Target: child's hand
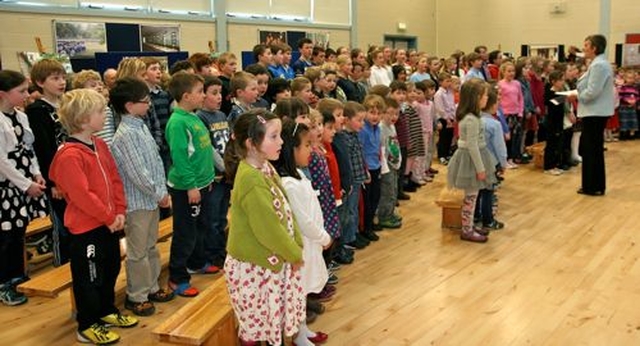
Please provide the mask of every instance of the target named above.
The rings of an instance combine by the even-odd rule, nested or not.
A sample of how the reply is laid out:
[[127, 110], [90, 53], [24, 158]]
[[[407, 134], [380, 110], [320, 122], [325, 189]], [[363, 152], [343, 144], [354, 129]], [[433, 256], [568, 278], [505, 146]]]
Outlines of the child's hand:
[[575, 114], [572, 112], [570, 112], [569, 115], [569, 121], [572, 123], [570, 124], [575, 124], [577, 120]]
[[199, 189], [195, 188], [196, 189], [192, 189], [188, 190], [187, 195], [188, 193], [188, 200], [189, 204], [199, 204], [201, 200], [201, 195], [199, 191]]
[[33, 198], [39, 197], [43, 195], [45, 188], [45, 186], [36, 182], [33, 182], [26, 191], [27, 195], [28, 195]]
[[486, 179], [486, 173], [487, 172], [484, 171], [476, 173], [476, 176], [477, 180], [481, 181], [485, 181]]
[[38, 184], [42, 185], [42, 186], [46, 187], [46, 180], [41, 176], [43, 175], [36, 175], [33, 180]]
[[125, 216], [121, 214], [117, 214], [115, 219], [113, 223], [110, 225], [108, 227], [112, 233], [114, 233], [124, 228], [125, 220]]
[[52, 187], [51, 192], [52, 190], [52, 196], [54, 199], [58, 199], [60, 200], [64, 198], [62, 191], [55, 187]]
[[159, 201], [158, 205], [162, 208], [169, 208], [171, 205], [171, 200], [169, 195], [167, 194]]

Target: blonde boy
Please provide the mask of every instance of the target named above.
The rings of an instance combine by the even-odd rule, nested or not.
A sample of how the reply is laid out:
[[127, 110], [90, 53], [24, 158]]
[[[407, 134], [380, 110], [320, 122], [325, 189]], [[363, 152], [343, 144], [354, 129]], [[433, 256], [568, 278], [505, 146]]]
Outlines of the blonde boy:
[[59, 111], [60, 121], [70, 135], [65, 144], [59, 148], [50, 167], [49, 176], [61, 190], [68, 205], [65, 214], [65, 223], [71, 234], [69, 238], [70, 246], [71, 271], [78, 325], [77, 336], [78, 341], [99, 344], [114, 343], [120, 338], [117, 334], [108, 330], [105, 326], [132, 327], [139, 322], [134, 318], [121, 315], [114, 303], [114, 287], [120, 268], [119, 232], [124, 228], [126, 206], [123, 188], [115, 162], [105, 142], [91, 134], [103, 128], [105, 99], [95, 91], [90, 89], [77, 89], [63, 95]]

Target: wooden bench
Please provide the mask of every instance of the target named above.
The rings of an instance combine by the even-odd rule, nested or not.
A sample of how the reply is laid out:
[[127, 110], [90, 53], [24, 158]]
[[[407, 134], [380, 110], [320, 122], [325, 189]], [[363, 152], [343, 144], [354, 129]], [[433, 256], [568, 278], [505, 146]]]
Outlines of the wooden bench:
[[238, 345], [238, 340], [234, 313], [229, 300], [225, 280], [219, 277], [207, 288], [154, 329], [152, 333], [157, 336], [160, 341], [164, 342], [187, 345], [204, 345], [208, 346], [221, 345]]
[[461, 208], [463, 204], [464, 194], [463, 190], [454, 189], [450, 189], [444, 186], [435, 202], [438, 206], [442, 208], [442, 218], [441, 227], [448, 228], [458, 229], [462, 228], [461, 215]]
[[31, 221], [27, 227], [25, 236], [28, 237], [41, 233], [48, 230], [52, 228], [52, 224], [48, 215], [44, 217], [38, 218]]
[[[28, 281], [21, 284], [17, 287], [18, 291], [30, 296], [40, 296], [53, 298], [57, 297], [59, 293], [70, 287], [72, 283], [70, 265], [68, 263], [35, 277]], [[158, 239], [165, 241], [172, 235], [172, 217], [162, 220], [159, 224], [159, 232]], [[168, 255], [163, 257], [161, 251], [161, 261], [165, 269], [168, 264]], [[121, 256], [125, 257], [125, 252], [121, 250]]]

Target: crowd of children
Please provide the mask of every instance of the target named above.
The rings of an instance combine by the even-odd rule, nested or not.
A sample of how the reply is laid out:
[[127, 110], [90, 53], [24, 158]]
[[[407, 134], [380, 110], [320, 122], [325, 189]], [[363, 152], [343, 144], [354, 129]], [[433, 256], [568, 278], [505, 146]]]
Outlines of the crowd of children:
[[[94, 70], [74, 74], [69, 92], [63, 66], [48, 58], [34, 64], [30, 77], [37, 100], [25, 106], [29, 85], [26, 78], [15, 71], [0, 71], [0, 192], [3, 201], [0, 237], [0, 299], [7, 305], [23, 304], [27, 299], [14, 288], [24, 278], [22, 250], [26, 226], [32, 218], [49, 213], [53, 222], [56, 266], [71, 260], [78, 326], [78, 340], [98, 344], [112, 343], [120, 337], [107, 326], [132, 327], [138, 319], [120, 313], [114, 304], [114, 284], [120, 269], [119, 236], [126, 235], [127, 292], [124, 307], [140, 317], [155, 313], [154, 303], [168, 302], [176, 296], [195, 297], [200, 291], [191, 284], [191, 275], [224, 272], [243, 346], [265, 341], [278, 346], [284, 337], [293, 338], [298, 346], [324, 342], [329, 336], [306, 326], [326, 310], [323, 304], [335, 296], [339, 267], [354, 262], [355, 252], [380, 239], [377, 231], [403, 227], [397, 201], [411, 199], [408, 194], [433, 181], [438, 171], [431, 162], [447, 166], [448, 185], [464, 190], [461, 240], [484, 243], [490, 232], [505, 227], [495, 216], [496, 191], [505, 171], [529, 161], [524, 147], [546, 139], [544, 170], [556, 176], [579, 162], [577, 143], [579, 124], [575, 116], [576, 105], [563, 100], [561, 91], [572, 89], [583, 65], [524, 58], [514, 60], [480, 46], [467, 56], [458, 52], [445, 59], [402, 49], [371, 47], [368, 54], [359, 49], [325, 50], [306, 38], [297, 43], [301, 59], [291, 63], [291, 47], [285, 44], [257, 45], [253, 50], [256, 62], [237, 72], [238, 59], [231, 52], [214, 56], [198, 53], [164, 71], [159, 60], [150, 57], [122, 59], [116, 71], [105, 71], [105, 84]], [[619, 130], [621, 140], [633, 138], [638, 131], [638, 75], [629, 69], [618, 76], [619, 109], [608, 130]], [[159, 283], [160, 265], [156, 244], [159, 219], [173, 214], [168, 290]]]

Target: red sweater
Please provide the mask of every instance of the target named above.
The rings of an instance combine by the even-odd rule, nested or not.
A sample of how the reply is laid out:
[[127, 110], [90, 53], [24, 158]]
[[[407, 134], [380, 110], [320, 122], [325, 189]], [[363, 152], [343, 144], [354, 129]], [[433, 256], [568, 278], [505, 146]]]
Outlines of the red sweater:
[[324, 143], [324, 147], [326, 152], [325, 157], [327, 162], [333, 190], [336, 200], [342, 200], [342, 194], [340, 174], [337, 159], [333, 150], [331, 143]]
[[64, 219], [64, 223], [72, 234], [81, 234], [102, 226], [110, 226], [115, 220], [116, 215], [126, 213], [126, 202], [122, 183], [114, 160], [105, 142], [101, 138], [93, 137], [95, 152], [85, 144], [70, 141], [61, 146], [54, 157], [49, 174], [50, 178], [62, 192], [67, 203]]

